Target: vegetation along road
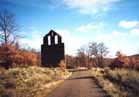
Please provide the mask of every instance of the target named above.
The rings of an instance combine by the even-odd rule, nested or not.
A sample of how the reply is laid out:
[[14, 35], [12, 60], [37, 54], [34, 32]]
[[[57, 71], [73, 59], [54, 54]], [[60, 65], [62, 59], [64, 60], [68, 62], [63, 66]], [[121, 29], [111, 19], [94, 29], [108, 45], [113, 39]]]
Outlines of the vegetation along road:
[[77, 71], [73, 72], [73, 75], [62, 84], [47, 96], [48, 97], [104, 97], [104, 93], [101, 88], [100, 88], [96, 85], [95, 81], [89, 72], [90, 71], [84, 70], [86, 71]]

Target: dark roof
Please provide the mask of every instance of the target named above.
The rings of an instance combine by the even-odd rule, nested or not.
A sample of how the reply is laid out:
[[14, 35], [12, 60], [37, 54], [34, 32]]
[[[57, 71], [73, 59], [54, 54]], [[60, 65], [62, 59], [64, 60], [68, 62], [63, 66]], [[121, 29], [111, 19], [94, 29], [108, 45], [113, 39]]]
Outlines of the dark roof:
[[60, 35], [56, 32], [54, 30], [50, 30], [49, 33], [44, 36], [44, 38], [50, 36], [48, 35], [53, 36], [54, 35], [55, 36], [56, 35], [60, 37], [62, 36]]

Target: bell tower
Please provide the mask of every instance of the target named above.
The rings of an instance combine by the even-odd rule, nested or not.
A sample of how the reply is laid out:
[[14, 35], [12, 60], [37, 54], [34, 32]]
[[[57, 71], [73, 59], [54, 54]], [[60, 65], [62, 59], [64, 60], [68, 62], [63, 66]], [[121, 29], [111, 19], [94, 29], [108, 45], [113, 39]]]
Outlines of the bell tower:
[[54, 31], [52, 30], [50, 30], [50, 32], [44, 36], [43, 40], [43, 44], [41, 46], [41, 62], [42, 66], [49, 67], [58, 67], [58, 65], [60, 61], [65, 59], [64, 43], [62, 43], [62, 39], [60, 35]]

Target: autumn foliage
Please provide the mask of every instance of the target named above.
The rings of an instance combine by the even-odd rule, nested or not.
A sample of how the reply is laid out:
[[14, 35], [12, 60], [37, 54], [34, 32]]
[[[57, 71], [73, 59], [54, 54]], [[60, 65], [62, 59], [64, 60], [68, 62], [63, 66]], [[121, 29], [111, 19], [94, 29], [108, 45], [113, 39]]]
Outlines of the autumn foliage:
[[66, 70], [66, 65], [64, 61], [65, 60], [61, 60], [59, 64], [59, 66], [63, 72], [64, 71]]
[[123, 54], [122, 54], [119, 50], [116, 54], [117, 57], [114, 59], [110, 66], [112, 68], [116, 68], [114, 67], [121, 68], [130, 68], [139, 69], [138, 67], [139, 67], [137, 63], [137, 61], [135, 57], [133, 56], [127, 56]]
[[0, 48], [0, 65], [6, 67], [4, 68], [15, 67], [21, 67], [30, 66], [37, 65], [37, 55], [34, 53], [29, 51], [23, 50], [18, 49], [15, 45], [2, 45]]

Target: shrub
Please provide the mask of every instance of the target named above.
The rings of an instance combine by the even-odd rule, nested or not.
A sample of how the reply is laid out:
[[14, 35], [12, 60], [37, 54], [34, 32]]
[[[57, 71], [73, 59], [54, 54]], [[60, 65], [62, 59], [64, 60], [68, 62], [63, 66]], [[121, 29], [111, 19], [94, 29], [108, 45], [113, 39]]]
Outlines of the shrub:
[[128, 69], [116, 69], [112, 70], [107, 68], [103, 70], [105, 71], [103, 72], [98, 71], [98, 69], [93, 68], [91, 71], [92, 74], [98, 82], [101, 87], [106, 91], [106, 93], [112, 97], [138, 97], [139, 95], [138, 90], [139, 92], [139, 72], [134, 70]]
[[137, 71], [125, 69], [116, 69], [114, 70], [109, 70], [109, 71], [106, 75], [106, 77], [112, 81], [113, 82], [114, 82], [122, 87], [124, 90], [130, 92], [128, 93], [132, 93], [130, 95], [134, 96], [132, 97], [137, 97], [138, 94], [139, 96], [138, 90], [139, 92], [139, 87], [138, 89], [139, 85], [139, 72]]
[[25, 51], [24, 49], [24, 51], [17, 48], [15, 47], [17, 46], [11, 45], [7, 45], [5, 46], [1, 46], [0, 49], [0, 60], [2, 63], [0, 65], [1, 65], [7, 69], [11, 67], [19, 67], [32, 66], [37, 65], [38, 61], [37, 54], [34, 53], [30, 51]]
[[64, 61], [65, 60], [61, 60], [59, 64], [59, 66], [61, 69], [61, 70], [65, 71], [66, 69], [66, 65]]
[[56, 84], [51, 84], [53, 85], [49, 84], [58, 80], [63, 80], [64, 76], [66, 76], [70, 74], [68, 71], [64, 71], [64, 72], [59, 68], [44, 68], [32, 66], [33, 67], [23, 68], [10, 68], [9, 70], [5, 70], [5, 69], [0, 70], [0, 97], [45, 97], [49, 91], [54, 88]]

